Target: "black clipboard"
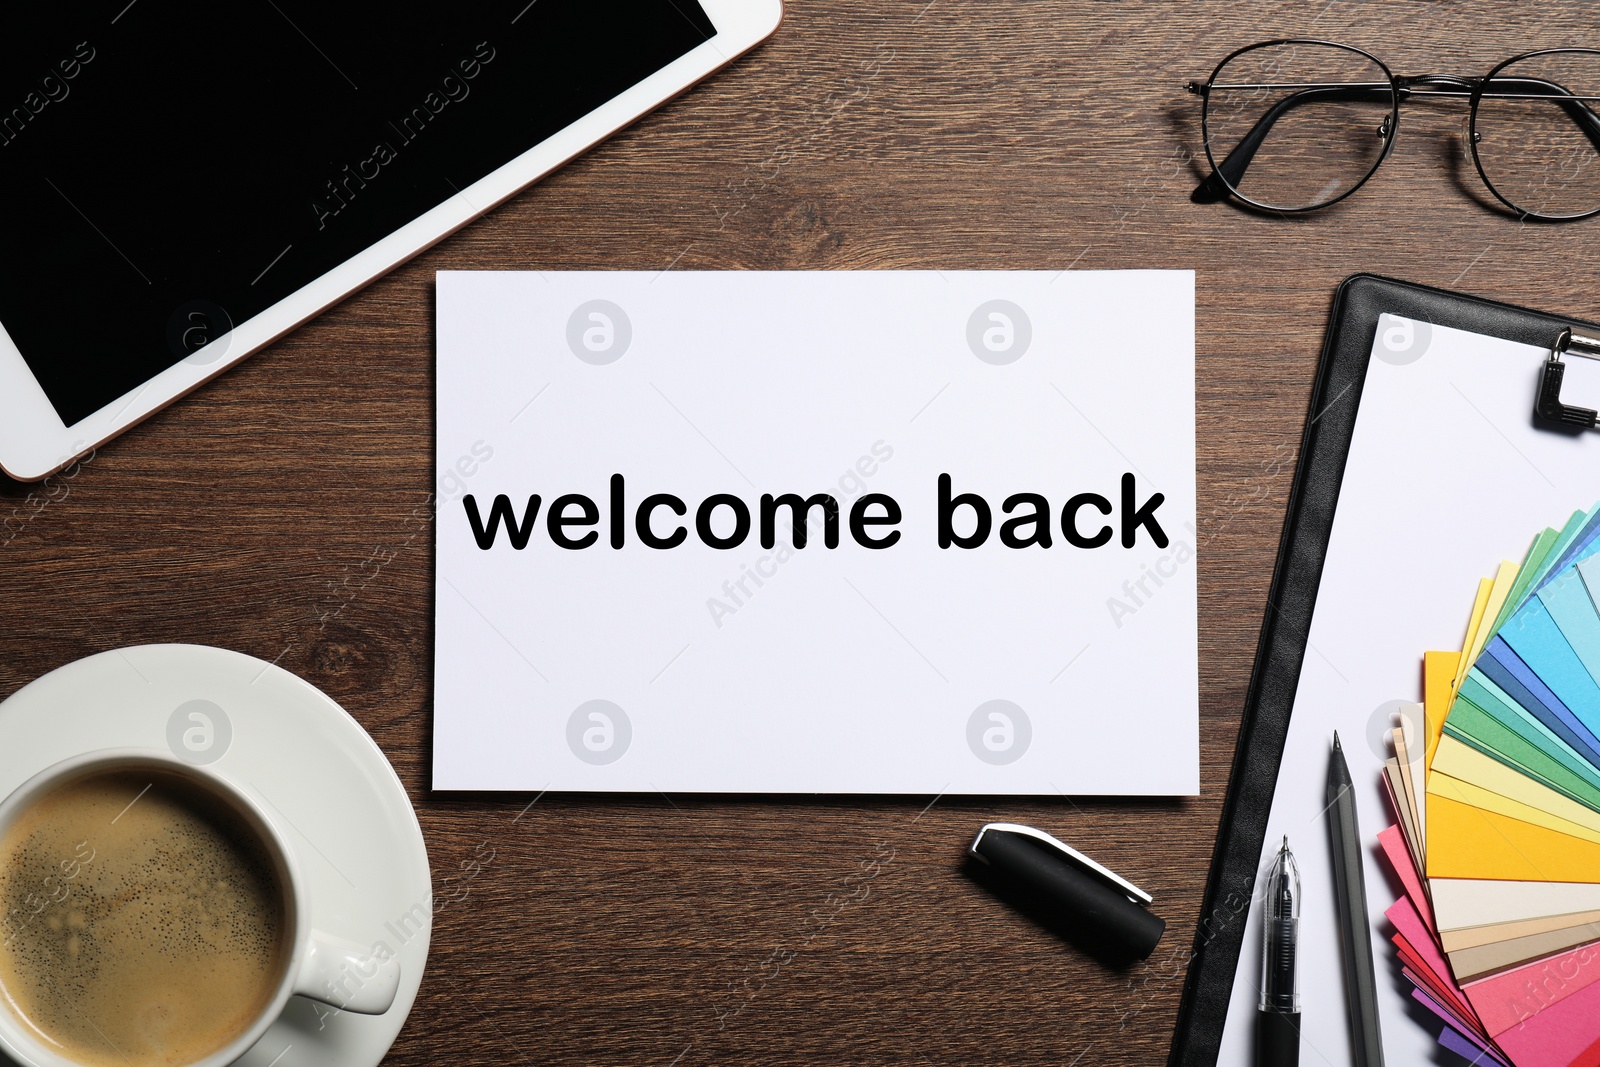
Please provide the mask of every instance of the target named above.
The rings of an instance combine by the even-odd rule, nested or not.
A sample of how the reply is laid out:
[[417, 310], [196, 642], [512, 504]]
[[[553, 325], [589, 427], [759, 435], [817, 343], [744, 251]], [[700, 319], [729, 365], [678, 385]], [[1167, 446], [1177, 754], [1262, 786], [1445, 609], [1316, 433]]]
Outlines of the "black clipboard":
[[[1383, 313], [1550, 349], [1540, 387], [1529, 394], [1530, 419], [1538, 406], [1541, 424], [1555, 431], [1582, 432], [1595, 425], [1594, 412], [1559, 405], [1560, 358], [1574, 327], [1594, 334], [1599, 325], [1370, 274], [1354, 274], [1336, 292], [1312, 396], [1239, 733], [1199, 923], [1190, 960], [1168, 1067], [1215, 1067], [1243, 946], [1243, 936], [1325, 558], [1379, 317]], [[1538, 368], [1530, 365], [1530, 382]]]

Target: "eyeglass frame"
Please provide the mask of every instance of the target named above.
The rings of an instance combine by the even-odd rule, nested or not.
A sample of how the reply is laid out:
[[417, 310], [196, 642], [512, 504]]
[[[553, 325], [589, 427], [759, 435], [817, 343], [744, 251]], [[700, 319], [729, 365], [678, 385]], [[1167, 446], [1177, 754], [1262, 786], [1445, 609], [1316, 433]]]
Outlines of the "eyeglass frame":
[[[1550, 222], [1578, 221], [1600, 215], [1600, 205], [1581, 213], [1559, 215], [1532, 211], [1512, 202], [1495, 187], [1485, 171], [1479, 152], [1478, 109], [1485, 90], [1499, 73], [1512, 64], [1535, 57], [1554, 54], [1587, 54], [1600, 56], [1600, 48], [1546, 48], [1522, 53], [1501, 61], [1483, 79], [1446, 75], [1397, 76], [1380, 58], [1357, 46], [1311, 38], [1277, 38], [1244, 46], [1222, 58], [1204, 84], [1190, 79], [1184, 89], [1202, 99], [1202, 143], [1212, 171], [1190, 195], [1193, 202], [1207, 202], [1234, 197], [1249, 207], [1277, 214], [1301, 214], [1326, 209], [1349, 197], [1366, 184], [1392, 152], [1398, 137], [1400, 105], [1412, 96], [1466, 96], [1469, 100], [1469, 145], [1474, 165], [1485, 187], [1500, 202], [1523, 219]], [[1254, 127], [1219, 165], [1212, 150], [1209, 127], [1209, 104], [1217, 77], [1230, 62], [1249, 51], [1273, 46], [1294, 44], [1319, 45], [1359, 55], [1373, 62], [1387, 77], [1390, 102], [1384, 149], [1366, 173], [1350, 189], [1323, 203], [1297, 207], [1283, 207], [1262, 203], [1243, 193], [1223, 172], [1223, 167], [1254, 132]], [[1600, 156], [1600, 116], [1585, 104], [1600, 97], [1574, 94], [1555, 83], [1548, 83], [1565, 94], [1565, 99], [1578, 103], [1593, 120], [1584, 131]], [[1306, 83], [1298, 89], [1381, 87], [1381, 83]], [[1419, 85], [1456, 85], [1457, 91], [1414, 87]], [[1271, 107], [1262, 119], [1268, 117], [1291, 96]], [[1252, 148], [1240, 171], [1248, 167], [1256, 148]], [[1496, 94], [1490, 98], [1511, 98], [1512, 94]], [[1581, 126], [1587, 125], [1581, 117], [1573, 119]], [[1539, 94], [1515, 94], [1547, 99]], [[1554, 93], [1548, 99], [1563, 99]]]

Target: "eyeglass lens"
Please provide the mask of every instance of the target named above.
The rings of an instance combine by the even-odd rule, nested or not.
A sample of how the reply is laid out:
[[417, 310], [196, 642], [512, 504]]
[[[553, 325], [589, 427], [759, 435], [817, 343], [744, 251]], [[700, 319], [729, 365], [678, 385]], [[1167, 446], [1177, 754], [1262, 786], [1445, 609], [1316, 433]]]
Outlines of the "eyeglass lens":
[[1582, 51], [1562, 51], [1519, 58], [1503, 67], [1484, 85], [1473, 119], [1473, 151], [1483, 178], [1501, 199], [1520, 212], [1551, 218], [1582, 216], [1600, 210], [1600, 114], [1600, 54]]
[[1395, 97], [1389, 74], [1366, 54], [1326, 44], [1295, 42], [1258, 46], [1230, 58], [1215, 74], [1204, 104], [1207, 143], [1214, 165], [1238, 195], [1259, 206], [1282, 210], [1303, 210], [1326, 205], [1352, 192], [1381, 162], [1391, 135]]

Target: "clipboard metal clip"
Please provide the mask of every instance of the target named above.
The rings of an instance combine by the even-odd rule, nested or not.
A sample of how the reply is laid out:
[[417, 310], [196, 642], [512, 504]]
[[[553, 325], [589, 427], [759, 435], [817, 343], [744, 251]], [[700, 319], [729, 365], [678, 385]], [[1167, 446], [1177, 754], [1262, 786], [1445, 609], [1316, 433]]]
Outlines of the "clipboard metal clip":
[[1544, 366], [1534, 412], [1536, 420], [1572, 432], [1595, 429], [1600, 421], [1600, 412], [1591, 409], [1567, 405], [1562, 402], [1560, 395], [1566, 368], [1564, 357], [1569, 354], [1600, 360], [1600, 339], [1575, 334], [1571, 328], [1564, 328], [1554, 345]]

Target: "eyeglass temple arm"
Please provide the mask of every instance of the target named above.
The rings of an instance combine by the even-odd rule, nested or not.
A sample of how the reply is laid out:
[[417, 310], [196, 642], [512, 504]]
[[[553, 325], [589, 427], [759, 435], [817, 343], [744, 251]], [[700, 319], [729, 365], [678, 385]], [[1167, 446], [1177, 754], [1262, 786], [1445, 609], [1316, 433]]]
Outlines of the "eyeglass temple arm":
[[[1521, 93], [1546, 95], [1558, 98], [1557, 103], [1587, 137], [1593, 147], [1600, 153], [1600, 117], [1584, 101], [1561, 84], [1542, 79], [1528, 78], [1507, 79], [1497, 79], [1493, 84], [1497, 90]], [[1496, 93], [1485, 93], [1492, 98]]]
[[[1293, 108], [1310, 103], [1384, 100], [1389, 91], [1385, 89], [1330, 87], [1304, 89], [1279, 101], [1263, 115], [1212, 173], [1203, 180], [1191, 194], [1191, 202], [1211, 203], [1227, 198], [1231, 188], [1236, 188], [1261, 145], [1277, 120]], [[1570, 98], [1558, 101], [1562, 109], [1584, 133], [1596, 150], [1600, 152], [1600, 117], [1572, 92], [1559, 84], [1542, 79], [1517, 78], [1496, 80], [1494, 85], [1504, 92], [1532, 93]]]
[[1330, 86], [1302, 90], [1285, 97], [1269, 108], [1210, 175], [1205, 178], [1191, 194], [1191, 202], [1210, 203], [1222, 200], [1230, 195], [1230, 188], [1236, 188], [1260, 147], [1276, 122], [1294, 108], [1311, 103], [1361, 102], [1368, 101], [1384, 102], [1390, 95], [1389, 88], [1351, 87]]

